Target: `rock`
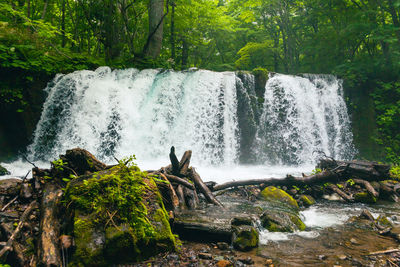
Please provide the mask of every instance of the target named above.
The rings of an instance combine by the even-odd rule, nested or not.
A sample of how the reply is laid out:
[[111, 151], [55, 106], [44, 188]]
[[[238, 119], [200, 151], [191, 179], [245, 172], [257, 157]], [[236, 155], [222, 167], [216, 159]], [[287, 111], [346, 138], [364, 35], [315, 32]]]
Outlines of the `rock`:
[[318, 259], [320, 260], [324, 260], [328, 257], [325, 255], [318, 255]]
[[219, 260], [217, 263], [217, 267], [228, 267], [233, 266], [232, 262], [231, 262], [227, 260]]
[[380, 227], [384, 228], [391, 227], [389, 228], [393, 227], [393, 225], [386, 216], [383, 215], [379, 215], [377, 219], [376, 218], [375, 223]]
[[312, 196], [308, 195], [301, 195], [299, 199], [300, 204], [304, 206], [304, 207], [308, 207], [315, 204], [316, 202], [314, 198]]
[[352, 244], [359, 245], [360, 244], [355, 238], [351, 238], [350, 241]]
[[241, 251], [248, 251], [256, 247], [258, 247], [259, 238], [259, 234], [257, 230], [252, 226], [244, 225], [240, 226], [237, 226], [233, 227], [234, 232], [232, 240], [234, 248]]
[[356, 193], [354, 196], [355, 201], [368, 204], [372, 204], [376, 203], [377, 199], [374, 196], [367, 192], [359, 192], [361, 193]]
[[0, 195], [6, 195], [13, 196], [17, 195], [20, 191], [20, 189], [22, 181], [21, 179], [13, 178], [8, 178], [10, 179], [6, 179], [0, 180]]
[[253, 221], [252, 218], [248, 217], [234, 217], [231, 222], [232, 227], [233, 226], [248, 225], [252, 226], [253, 225]]
[[374, 221], [374, 217], [372, 215], [368, 210], [364, 209], [360, 215], [359, 216], [360, 219], [365, 219], [370, 221]]
[[262, 226], [271, 232], [293, 232], [297, 230], [303, 231], [306, 228], [305, 225], [297, 214], [281, 211], [266, 211], [262, 214], [261, 219]]
[[207, 253], [202, 252], [198, 254], [198, 256], [200, 259], [204, 259], [208, 260], [212, 259], [212, 254], [208, 253]]
[[338, 259], [342, 260], [346, 260], [347, 258], [347, 256], [345, 255], [340, 255], [339, 254]]
[[241, 258], [237, 260], [245, 264], [250, 265], [254, 264], [254, 260], [250, 257], [246, 257], [248, 258]]
[[169, 216], [163, 205], [161, 196], [153, 179], [140, 170], [136, 165], [130, 167], [122, 166], [116, 166], [110, 169], [73, 179], [68, 185], [65, 197], [69, 209], [73, 209], [73, 234], [75, 238], [76, 249], [71, 262], [71, 266], [106, 266], [130, 263], [146, 259], [161, 252], [176, 250], [176, 241], [169, 224]]
[[228, 250], [229, 248], [229, 244], [225, 242], [217, 242], [217, 247], [221, 250]]
[[262, 200], [266, 200], [267, 201], [283, 203], [296, 210], [299, 210], [299, 207], [297, 201], [291, 196], [287, 193], [284, 191], [273, 186], [269, 186], [262, 190], [259, 196]]
[[0, 165], [0, 176], [9, 175], [10, 173], [7, 169]]

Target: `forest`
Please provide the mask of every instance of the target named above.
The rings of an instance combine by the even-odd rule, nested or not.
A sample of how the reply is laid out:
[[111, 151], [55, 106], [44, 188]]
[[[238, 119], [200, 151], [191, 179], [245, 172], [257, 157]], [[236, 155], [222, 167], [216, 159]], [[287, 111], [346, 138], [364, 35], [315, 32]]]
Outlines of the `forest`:
[[0, 4], [0, 67], [4, 77], [16, 76], [13, 87], [3, 78], [0, 105], [4, 111], [23, 112], [31, 103], [29, 89], [36, 80], [41, 79], [47, 81], [57, 73], [66, 73], [81, 69], [93, 69], [99, 66], [107, 65], [113, 68], [161, 68], [181, 70], [193, 67], [218, 71], [265, 69], [269, 71], [289, 74], [306, 73], [322, 73], [333, 74], [344, 80], [344, 86], [352, 90], [360, 90], [372, 100], [377, 131], [372, 134], [373, 142], [381, 147], [384, 154], [376, 159], [400, 163], [400, 88], [399, 78], [400, 62], [400, 1], [395, 0], [231, 0], [102, 0], [2, 0]]

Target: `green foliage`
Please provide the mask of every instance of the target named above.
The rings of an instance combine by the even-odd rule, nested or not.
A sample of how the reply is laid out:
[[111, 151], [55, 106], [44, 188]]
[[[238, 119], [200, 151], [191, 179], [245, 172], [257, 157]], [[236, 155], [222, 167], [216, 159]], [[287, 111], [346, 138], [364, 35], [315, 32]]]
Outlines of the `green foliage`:
[[271, 42], [257, 43], [249, 42], [242, 48], [237, 52], [240, 57], [235, 63], [236, 68], [244, 70], [248, 69], [261, 68], [273, 69], [273, 50]]
[[316, 169], [312, 170], [311, 175], [314, 175], [322, 172], [323, 170], [319, 168], [314, 168]]
[[392, 166], [389, 172], [390, 176], [390, 178], [396, 180], [400, 180], [400, 167], [399, 165], [395, 165], [393, 166]]
[[352, 180], [354, 179], [349, 179], [346, 181], [348, 185], [352, 186], [356, 183]]

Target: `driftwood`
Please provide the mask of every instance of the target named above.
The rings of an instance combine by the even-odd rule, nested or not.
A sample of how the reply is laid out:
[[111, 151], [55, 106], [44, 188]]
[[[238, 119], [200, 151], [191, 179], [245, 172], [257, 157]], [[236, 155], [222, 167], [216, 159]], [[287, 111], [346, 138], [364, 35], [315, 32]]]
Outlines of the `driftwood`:
[[390, 250], [378, 251], [369, 253], [368, 256], [373, 256], [385, 254], [396, 253], [400, 252], [400, 249], [388, 249]]
[[[359, 161], [337, 161], [330, 159], [322, 159], [317, 167], [323, 169], [323, 171], [313, 175], [300, 177], [296, 177], [289, 175], [285, 178], [269, 178], [233, 181], [214, 186], [213, 191], [223, 190], [232, 187], [251, 185], [275, 185], [280, 186], [297, 185], [309, 185], [317, 183], [336, 183], [354, 177], [355, 179], [360, 178], [359, 182], [363, 184], [367, 189], [369, 191], [377, 193], [371, 190], [372, 186], [370, 187], [366, 182], [369, 180], [383, 180], [388, 178], [389, 176], [390, 165], [380, 164], [375, 162]], [[360, 180], [365, 180], [364, 183]]]
[[192, 151], [190, 150], [186, 151], [185, 151], [179, 163], [179, 173], [184, 176], [186, 176], [188, 173], [188, 171], [192, 154]]
[[16, 228], [9, 239], [8, 240], [5, 246], [1, 249], [0, 254], [0, 258], [2, 258], [6, 253], [12, 249], [14, 242], [18, 236], [25, 222], [28, 218], [28, 217], [33, 210], [37, 206], [37, 202], [35, 201], [34, 201], [30, 203], [30, 204], [26, 209], [21, 216], [20, 220]]
[[169, 155], [172, 167], [172, 173], [175, 175], [179, 175], [180, 165], [179, 167], [179, 162], [177, 158], [175, 153], [175, 149], [173, 145], [170, 150], [170, 154]]
[[185, 202], [186, 204], [189, 209], [195, 209], [197, 208], [199, 203], [198, 202], [198, 198], [195, 190], [191, 190], [185, 187], [184, 186], [183, 191]]
[[186, 180], [176, 176], [168, 174], [165, 174], [165, 175], [171, 183], [172, 182], [182, 185], [188, 188], [193, 190], [195, 189], [194, 185]]
[[195, 168], [192, 167], [190, 171], [191, 175], [192, 178], [196, 186], [205, 197], [207, 201], [221, 207], [223, 207], [223, 206], [214, 196], [210, 190], [204, 183], [200, 177], [200, 175], [196, 172]]
[[353, 180], [356, 184], [360, 184], [364, 186], [369, 193], [375, 197], [379, 197], [379, 194], [372, 186], [368, 181], [360, 179], [353, 179]]
[[184, 194], [182, 185], [178, 185], [176, 188], [176, 192], [178, 196], [179, 200], [179, 206], [181, 209], [185, 209], [186, 207]]
[[275, 178], [255, 179], [235, 181], [225, 183], [213, 186], [213, 191], [217, 191], [225, 189], [232, 187], [252, 185], [275, 185], [279, 186], [296, 185], [310, 185], [315, 183], [338, 182], [340, 179], [340, 174], [336, 171], [325, 170], [320, 173], [304, 177], [296, 177], [288, 175], [286, 178]]
[[62, 159], [64, 163], [68, 163], [64, 167], [70, 171], [75, 175], [82, 175], [88, 172], [95, 172], [103, 170], [107, 168], [107, 165], [98, 160], [96, 157], [86, 150], [79, 148], [75, 148], [70, 150], [67, 150], [65, 155], [60, 155], [60, 159]]
[[171, 204], [173, 207], [173, 209], [177, 208], [179, 205], [179, 199], [173, 187], [164, 174], [160, 174], [160, 175], [165, 182], [166, 180], [166, 187], [168, 188], [170, 197], [171, 199]]
[[40, 231], [38, 256], [39, 264], [43, 266], [61, 266], [61, 259], [59, 241], [60, 232], [59, 209], [59, 205], [61, 201], [62, 197], [62, 191], [60, 187], [54, 183], [49, 182], [45, 184], [42, 197], [41, 208]]
[[337, 187], [336, 185], [332, 184], [330, 184], [329, 187], [333, 192], [337, 193], [340, 197], [346, 201], [351, 202], [355, 201], [354, 200], [351, 196], [348, 195]]

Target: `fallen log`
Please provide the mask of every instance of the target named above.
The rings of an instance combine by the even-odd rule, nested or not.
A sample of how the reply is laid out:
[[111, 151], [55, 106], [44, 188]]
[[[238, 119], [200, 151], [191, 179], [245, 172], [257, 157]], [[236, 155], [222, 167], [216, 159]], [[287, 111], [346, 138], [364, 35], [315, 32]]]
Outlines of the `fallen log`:
[[189, 182], [186, 180], [176, 176], [168, 174], [165, 173], [165, 175], [171, 183], [172, 182], [173, 182], [184, 186], [188, 188], [193, 190], [195, 189], [194, 185]]
[[338, 167], [345, 167], [346, 171], [345, 175], [349, 177], [356, 177], [362, 179], [371, 181], [372, 180], [384, 180], [389, 178], [390, 165], [378, 163], [379, 162], [357, 160], [349, 161], [341, 161], [325, 158], [327, 159], [321, 159], [317, 166], [317, 168], [330, 170], [334, 169]]
[[62, 197], [62, 191], [60, 187], [54, 183], [48, 181], [44, 187], [41, 205], [40, 231], [38, 251], [38, 260], [40, 265], [45, 266], [61, 266], [61, 259], [59, 241], [60, 231], [59, 210], [60, 204]]
[[176, 192], [179, 199], [179, 206], [181, 209], [185, 209], [186, 207], [184, 194], [182, 185], [178, 185], [176, 188]]
[[357, 184], [363, 185], [369, 193], [375, 197], [379, 197], [379, 194], [372, 186], [368, 181], [360, 179], [353, 179], [353, 181]]
[[[184, 197], [186, 205], [189, 209], [196, 209], [198, 206], [198, 202], [197, 195], [195, 190], [191, 190], [185, 187], [184, 186], [183, 191]], [[196, 197], [195, 195], [196, 193]]]
[[192, 167], [190, 170], [190, 175], [196, 186], [205, 197], [208, 202], [214, 204], [218, 206], [223, 207], [222, 203], [219, 202], [214, 196], [210, 190], [204, 183], [200, 177], [200, 175], [196, 172], [195, 168]]
[[233, 181], [213, 186], [213, 191], [217, 191], [225, 189], [232, 187], [252, 185], [259, 185], [264, 184], [265, 186], [272, 185], [282, 186], [286, 185], [308, 185], [316, 183], [323, 183], [330, 182], [334, 183], [340, 181], [341, 170], [333, 172], [329, 170], [325, 170], [319, 173], [305, 177], [296, 177], [289, 175], [285, 178], [276, 178], [254, 179], [237, 181]]
[[328, 187], [334, 192], [338, 194], [341, 198], [348, 202], [352, 202], [355, 200], [350, 196], [348, 195], [337, 187], [336, 185], [332, 184], [331, 183]]

